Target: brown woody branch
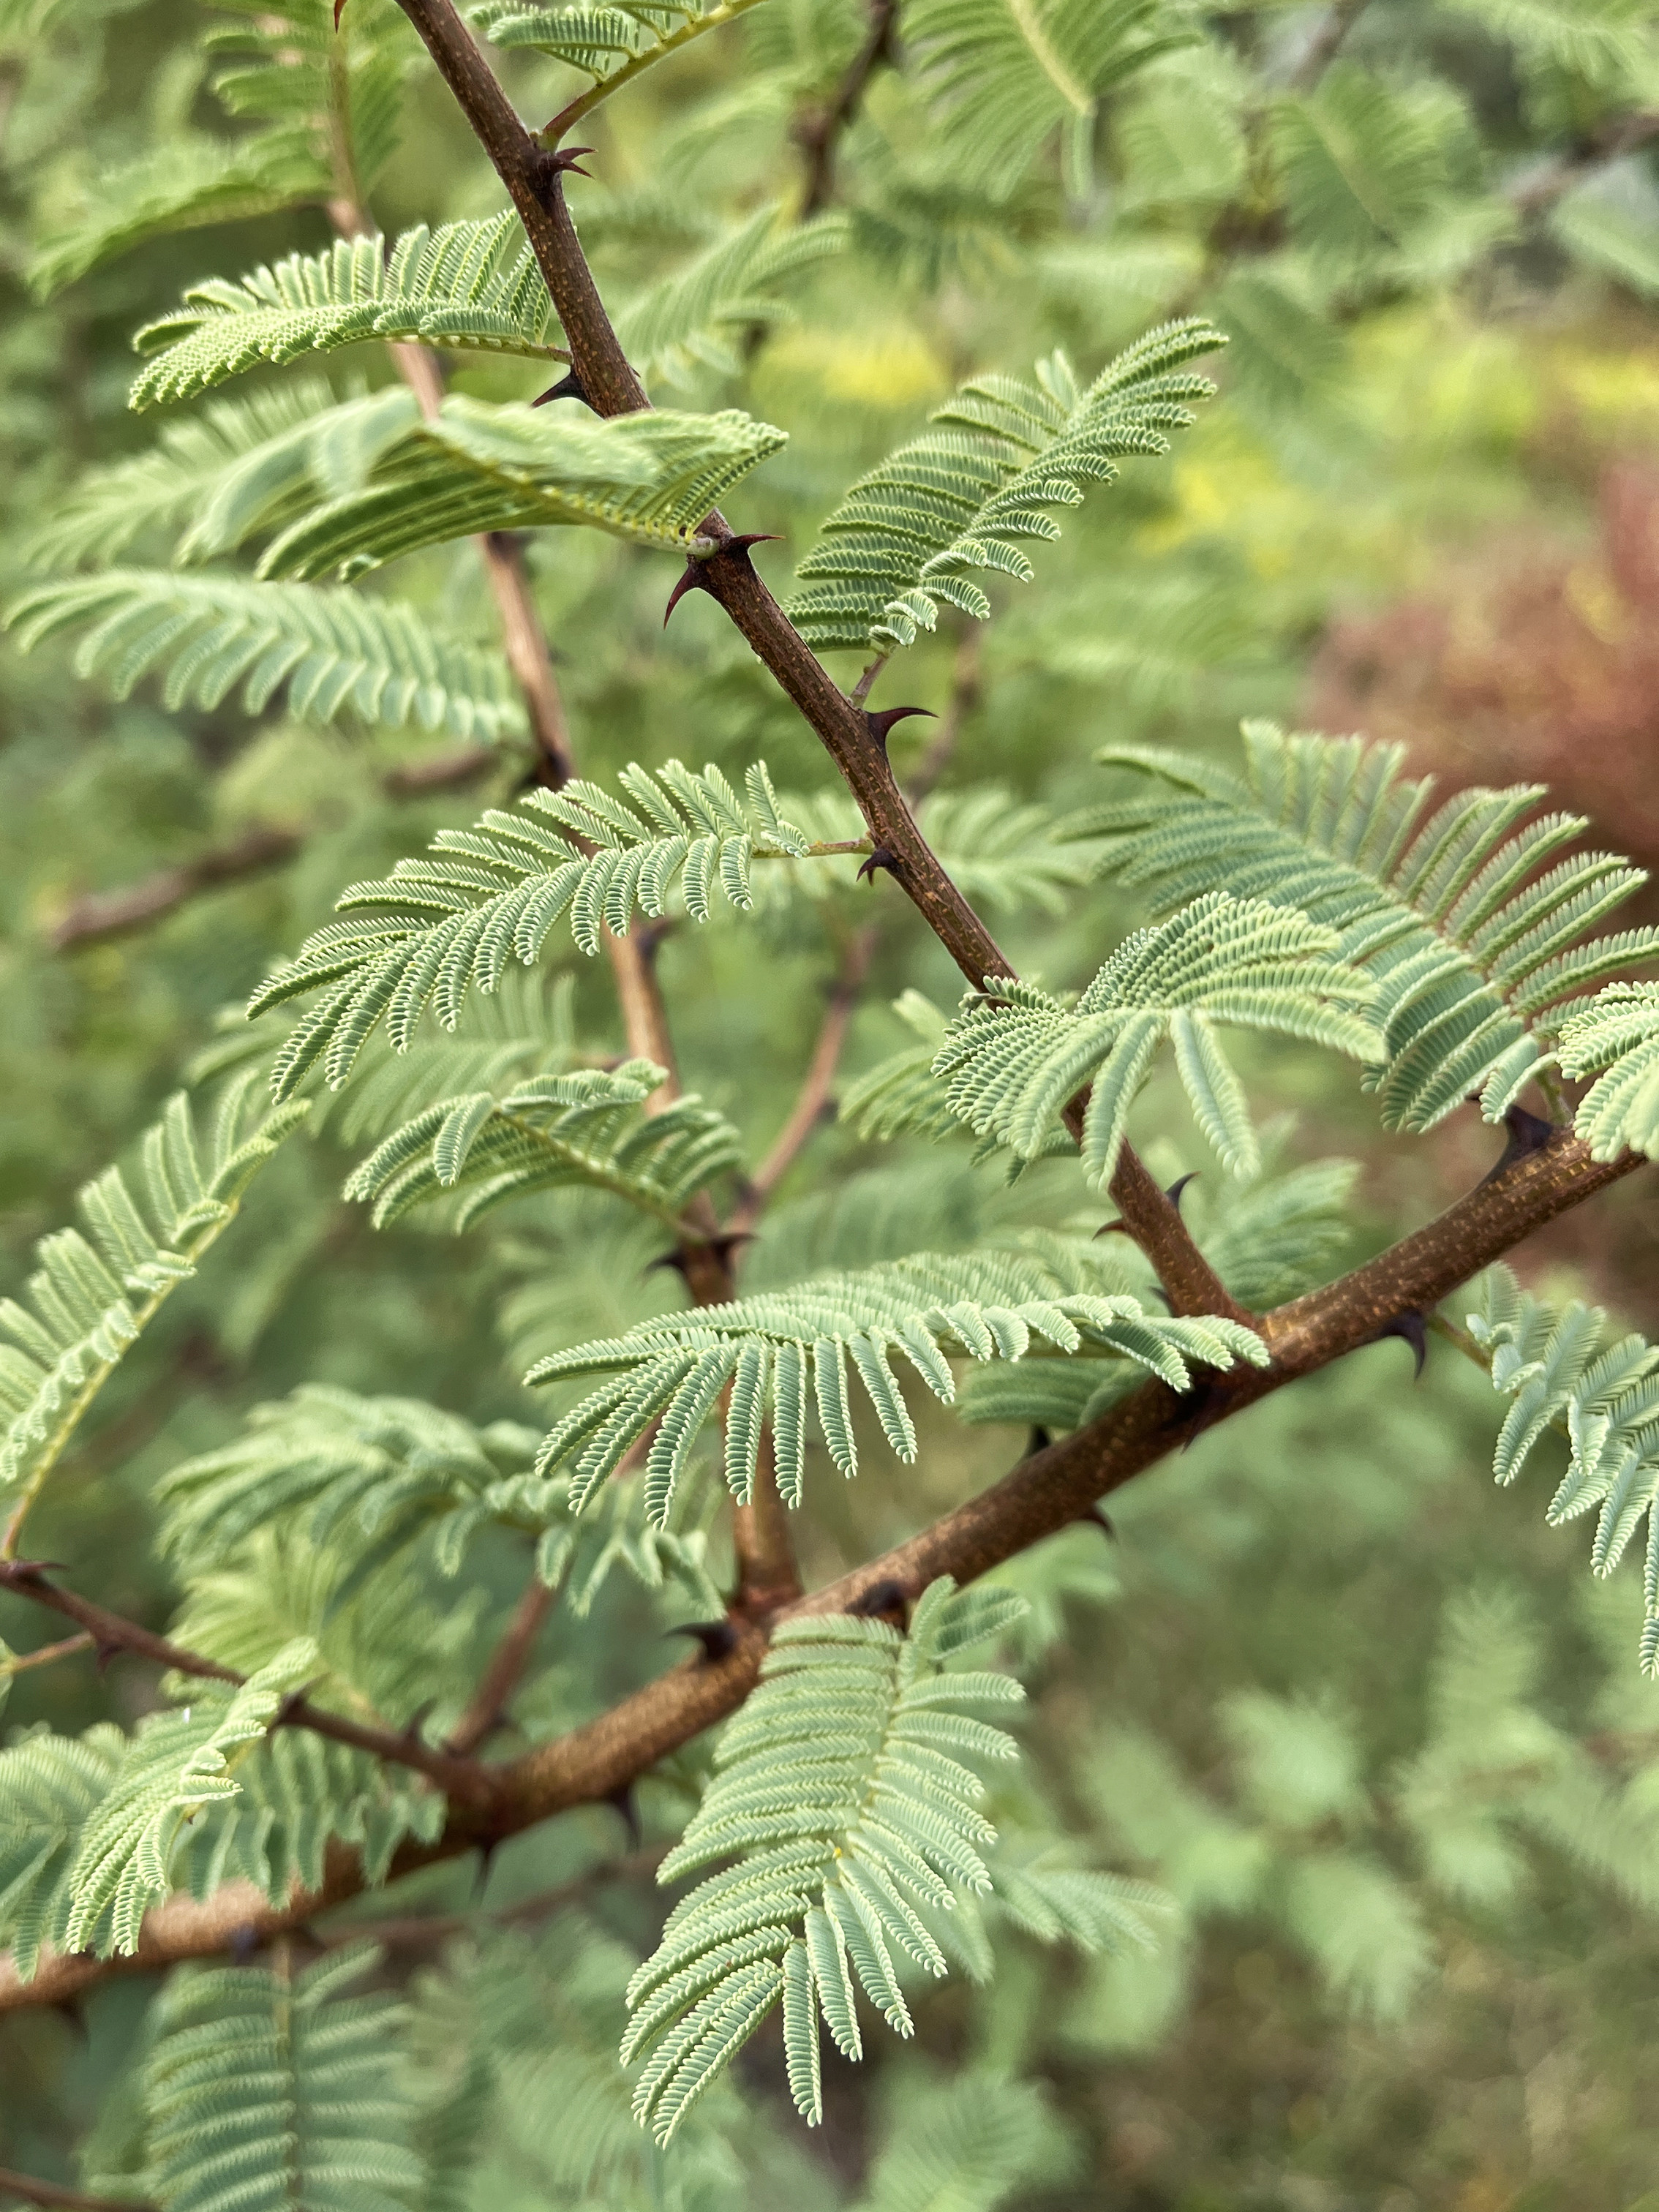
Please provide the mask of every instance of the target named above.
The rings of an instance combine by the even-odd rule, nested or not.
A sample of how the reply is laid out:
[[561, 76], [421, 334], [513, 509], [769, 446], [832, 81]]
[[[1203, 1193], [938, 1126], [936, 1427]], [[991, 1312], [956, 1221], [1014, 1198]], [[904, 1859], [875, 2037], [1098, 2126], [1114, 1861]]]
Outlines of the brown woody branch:
[[[1425, 1311], [1535, 1230], [1644, 1164], [1638, 1155], [1598, 1164], [1577, 1138], [1559, 1129], [1543, 1146], [1510, 1159], [1442, 1215], [1352, 1273], [1267, 1316], [1260, 1324], [1273, 1356], [1267, 1370], [1231, 1370], [1184, 1399], [1154, 1380], [1089, 1427], [1024, 1459], [999, 1482], [902, 1543], [787, 1608], [781, 1616], [848, 1611], [881, 1586], [916, 1593], [940, 1573], [967, 1582], [1090, 1513], [1099, 1499], [1212, 1425], [1376, 1338], [1385, 1324], [1407, 1310]], [[435, 1844], [404, 1846], [392, 1860], [392, 1876], [516, 1833], [575, 1805], [608, 1802], [659, 1760], [738, 1708], [757, 1680], [769, 1623], [737, 1615], [726, 1653], [679, 1666], [586, 1725], [489, 1770], [489, 1800], [459, 1805]], [[355, 1852], [331, 1846], [322, 1887], [274, 1909], [248, 1883], [230, 1884], [204, 1903], [179, 1895], [148, 1915], [134, 1959], [48, 1958], [28, 1985], [0, 1966], [0, 2011], [63, 2001], [108, 1975], [159, 1967], [270, 1938], [361, 1893], [364, 1879]]]
[[[1267, 1368], [1230, 1370], [1183, 1398], [1154, 1380], [1092, 1425], [1028, 1457], [994, 1486], [905, 1542], [773, 1616], [848, 1611], [882, 1587], [914, 1595], [940, 1573], [968, 1581], [1091, 1511], [1097, 1500], [1207, 1427], [1370, 1341], [1405, 1311], [1424, 1312], [1528, 1235], [1642, 1164], [1635, 1155], [1599, 1164], [1569, 1131], [1557, 1129], [1542, 1146], [1506, 1159], [1484, 1183], [1434, 1221], [1340, 1281], [1274, 1311], [1258, 1324], [1272, 1354]], [[677, 1668], [587, 1724], [484, 1773], [488, 1790], [453, 1798], [450, 1822], [435, 1844], [406, 1846], [393, 1858], [393, 1875], [510, 1836], [575, 1804], [609, 1801], [654, 1764], [740, 1705], [756, 1680], [770, 1623], [757, 1609], [731, 1618], [729, 1648]], [[805, 715], [845, 775], [902, 885], [972, 981], [1011, 972], [988, 933], [921, 839], [866, 716], [839, 691], [784, 617], [741, 550], [725, 541], [704, 568], [707, 585]], [[575, 244], [555, 166], [522, 129], [447, 0], [399, 0], [433, 52], [519, 205], [563, 321], [580, 385], [602, 413], [625, 412], [643, 404]], [[362, 1865], [348, 1846], [333, 1845], [319, 1888], [273, 1909], [247, 1884], [231, 1884], [204, 1903], [177, 1896], [148, 1916], [133, 1960], [48, 1959], [31, 1985], [0, 1973], [0, 2008], [62, 2001], [106, 1974], [161, 1966], [276, 1936], [362, 1891]], [[1184, 1228], [1139, 1162], [1128, 1156], [1112, 1188], [1127, 1224], [1154, 1256], [1177, 1302], [1199, 1286]]]
[[[228, 1667], [184, 1647], [49, 1581], [38, 1562], [0, 1560], [0, 1587], [76, 1621], [102, 1659], [125, 1651], [189, 1676], [241, 1686], [247, 1678]], [[273, 1724], [298, 1727], [422, 1773], [454, 1802], [477, 1802], [488, 1785], [487, 1771], [476, 1762], [430, 1749], [415, 1735], [365, 1725], [318, 1706], [302, 1695], [283, 1698]]]

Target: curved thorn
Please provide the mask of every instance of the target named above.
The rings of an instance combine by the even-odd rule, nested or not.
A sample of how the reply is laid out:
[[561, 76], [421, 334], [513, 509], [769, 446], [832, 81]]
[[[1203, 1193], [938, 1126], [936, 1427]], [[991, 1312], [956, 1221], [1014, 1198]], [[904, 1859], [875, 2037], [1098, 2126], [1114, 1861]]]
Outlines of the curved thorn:
[[1420, 1309], [1407, 1308], [1383, 1323], [1369, 1341], [1380, 1342], [1391, 1338], [1401, 1338], [1411, 1346], [1414, 1363], [1413, 1381], [1421, 1376], [1425, 1364], [1427, 1352], [1427, 1318]]
[[900, 872], [896, 858], [884, 846], [878, 845], [861, 864], [857, 872], [857, 880], [873, 882], [878, 870], [884, 870], [898, 878]]
[[896, 723], [907, 718], [920, 716], [930, 719], [939, 719], [934, 711], [916, 706], [899, 706], [876, 712], [866, 711], [864, 719], [872, 738], [884, 750], [890, 732]]
[[728, 1618], [713, 1620], [680, 1624], [664, 1632], [665, 1636], [682, 1636], [693, 1638], [701, 1645], [704, 1659], [708, 1662], [716, 1662], [727, 1656], [736, 1646], [737, 1632]]
[[566, 372], [559, 380], [530, 403], [532, 407], [538, 407], [561, 398], [573, 398], [591, 407], [588, 393], [573, 367]]

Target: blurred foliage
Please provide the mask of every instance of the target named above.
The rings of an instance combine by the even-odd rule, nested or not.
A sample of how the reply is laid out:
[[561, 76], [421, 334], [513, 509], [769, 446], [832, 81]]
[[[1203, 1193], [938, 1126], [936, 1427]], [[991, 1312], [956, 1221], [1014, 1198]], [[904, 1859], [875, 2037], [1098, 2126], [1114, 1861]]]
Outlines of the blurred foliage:
[[[1047, 855], [1037, 887], [992, 848], [1001, 797], [1063, 812], [1098, 799], [1102, 744], [1172, 744], [1233, 760], [1241, 716], [1398, 738], [1452, 781], [1546, 781], [1638, 860], [1653, 855], [1653, 616], [1659, 601], [1659, 13], [1646, 0], [1374, 0], [1229, 9], [905, 0], [884, 64], [832, 147], [832, 220], [807, 252], [788, 238], [805, 145], [860, 49], [860, 0], [765, 0], [585, 116], [572, 205], [609, 301], [648, 346], [654, 398], [686, 411], [739, 408], [791, 434], [733, 499], [779, 592], [854, 478], [916, 434], [963, 380], [1065, 349], [1090, 376], [1170, 313], [1211, 315], [1231, 337], [1218, 399], [1172, 454], [1070, 512], [1035, 586], [994, 584], [984, 631], [947, 609], [883, 694], [940, 711], [894, 733], [902, 772], [927, 763], [1021, 972], [1080, 986], [1143, 910], [1117, 889], [1079, 884]], [[1079, 1527], [1009, 1564], [1031, 1611], [1001, 1647], [1026, 1681], [1025, 1761], [990, 1808], [1011, 1852], [1156, 1885], [1152, 1948], [1041, 1949], [1012, 1911], [987, 1912], [978, 1955], [934, 1992], [908, 1980], [915, 2044], [824, 2063], [825, 2124], [809, 2136], [791, 2112], [775, 2028], [665, 2150], [639, 2132], [615, 2057], [629, 1978], [663, 1917], [604, 1808], [567, 1815], [472, 1865], [430, 1869], [385, 1908], [470, 1918], [461, 1933], [390, 1942], [351, 2017], [376, 2201], [451, 2208], [792, 2203], [865, 2211], [1645, 2212], [1658, 2200], [1659, 1711], [1630, 1660], [1644, 1613], [1638, 1573], [1590, 1583], [1540, 1513], [1493, 1489], [1491, 1438], [1503, 1408], [1444, 1342], [1413, 1386], [1404, 1346], [1387, 1343], [1261, 1406], [1124, 1492], [1112, 1529]], [[443, 1725], [464, 1707], [534, 1546], [584, 1593], [554, 1608], [502, 1749], [555, 1733], [659, 1672], [689, 1595], [726, 1578], [722, 1492], [707, 1466], [663, 1532], [625, 1508], [581, 1555], [561, 1505], [474, 1525], [476, 1498], [522, 1480], [534, 1362], [683, 1303], [663, 1231], [593, 1189], [544, 1191], [455, 1237], [440, 1205], [380, 1233], [340, 1193], [350, 1165], [406, 1120], [458, 1094], [615, 1061], [625, 1049], [604, 964], [554, 933], [540, 968], [395, 1058], [380, 1042], [261, 1173], [198, 1277], [179, 1282], [105, 1390], [29, 1525], [80, 1588], [235, 1664], [321, 1645], [325, 1694], [399, 1724], [434, 1702]], [[441, 712], [301, 717], [300, 688], [179, 690], [59, 636], [0, 653], [0, 1217], [14, 1295], [79, 1190], [159, 1115], [180, 1081], [269, 1054], [239, 1009], [346, 885], [384, 875], [522, 784], [526, 740], [489, 716], [499, 750], [442, 768]], [[138, 465], [131, 336], [205, 276], [234, 281], [368, 220], [387, 234], [496, 215], [501, 191], [390, 0], [351, 0], [344, 14], [362, 158], [343, 167], [296, 90], [337, 54], [326, 9], [173, 0], [0, 0], [0, 586], [8, 605], [82, 562], [167, 566], [181, 509], [52, 539], [52, 511], [87, 472]], [[583, 775], [711, 761], [740, 787], [763, 754], [781, 807], [824, 841], [856, 837], [809, 732], [694, 592], [663, 635], [672, 568], [597, 532], [559, 530], [525, 548]], [[872, 919], [878, 935], [844, 1062], [860, 1076], [909, 1047], [903, 992], [953, 1004], [957, 979], [880, 877], [790, 899], [756, 874], [757, 912], [672, 920], [659, 957], [687, 1089], [763, 1155], [787, 1114], [842, 947]], [[1379, 1135], [1349, 1073], [1304, 1047], [1239, 1051], [1268, 1174], [1310, 1176], [1265, 1260], [1170, 1077], [1137, 1109], [1136, 1136], [1165, 1182], [1197, 1167], [1189, 1215], [1263, 1302], [1353, 1263], [1474, 1181], [1494, 1140], [1466, 1113], [1426, 1139]], [[821, 1127], [742, 1262], [745, 1295], [783, 1290], [807, 1273], [1092, 1228], [1101, 1211], [1067, 1161], [969, 1165], [969, 1152]], [[0, 2018], [0, 2163], [118, 2195], [161, 2187], [144, 2130], [167, 2103], [170, 2039], [246, 1991], [191, 1974], [108, 1983], [78, 2019]], [[442, 1461], [447, 1487], [366, 1559], [346, 1516], [275, 1508], [218, 1554], [167, 1547], [160, 1504], [302, 1389], [338, 1393], [388, 1481]], [[946, 1510], [1006, 1468], [1025, 1418], [989, 1391], [918, 1410], [915, 1466], [898, 1479], [873, 1420], [841, 1485], [817, 1443], [799, 1534], [809, 1583]], [[1557, 1304], [1590, 1293], [1650, 1333], [1658, 1216], [1635, 1180], [1516, 1263]], [[12, 1745], [114, 1721], [130, 1730], [160, 1702], [152, 1671], [119, 1657], [0, 1673]], [[494, 608], [465, 543], [431, 546], [398, 564], [392, 588], [498, 695]], [[271, 832], [259, 872], [229, 872], [105, 933], [91, 903]], [[382, 347], [258, 369], [235, 395], [389, 387]], [[481, 404], [536, 397], [547, 364], [475, 349], [444, 361], [452, 390]], [[588, 81], [529, 42], [487, 49], [533, 121]], [[694, 1745], [640, 1792], [653, 1843], [677, 1835], [709, 1769]], [[0, 1633], [27, 1656], [56, 1632], [33, 1607], [0, 1601]], [[312, 2003], [337, 1985], [295, 1950], [266, 1968]], [[1074, 99], [1034, 70], [1019, 23], [1041, 21]], [[574, 1906], [493, 1917], [592, 1874]]]

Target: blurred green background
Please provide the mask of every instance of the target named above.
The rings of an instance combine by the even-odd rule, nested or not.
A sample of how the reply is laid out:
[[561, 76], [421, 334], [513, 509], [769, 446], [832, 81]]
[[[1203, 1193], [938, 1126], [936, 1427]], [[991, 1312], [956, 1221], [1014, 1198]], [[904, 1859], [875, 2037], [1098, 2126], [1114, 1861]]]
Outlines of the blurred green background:
[[[1572, 1534], [1492, 1487], [1490, 1389], [1443, 1344], [1416, 1384], [1401, 1344], [1379, 1345], [1205, 1440], [1016, 1566], [1037, 1602], [1031, 1789], [1109, 1863], [1161, 1884], [1177, 1907], [1148, 1957], [1082, 1963], [1002, 1946], [986, 1992], [955, 1984], [928, 2002], [915, 2049], [835, 2082], [825, 2139], [756, 2148], [732, 2187], [776, 2201], [889, 2187], [863, 2176], [889, 2100], [969, 2063], [1042, 2086], [1013, 2194], [971, 2198], [1128, 2212], [1655, 2212], [1659, 2208], [1659, 1692], [1636, 1674], [1635, 1570], [1592, 1583]], [[1102, 742], [1144, 738], [1223, 752], [1241, 715], [1401, 739], [1449, 782], [1544, 781], [1624, 849], [1659, 857], [1659, 222], [1646, 155], [1618, 167], [1620, 228], [1405, 248], [1364, 283], [1267, 253], [1229, 271], [1218, 216], [1241, 196], [1261, 107], [1323, 20], [1319, 9], [1261, 7], [1203, 17], [1204, 45], [1141, 79], [1104, 117], [1094, 185], [1080, 199], [1040, 168], [1016, 191], [975, 198], [914, 151], [917, 94], [890, 74], [874, 84], [840, 174], [853, 248], [800, 284], [730, 364], [691, 364], [682, 404], [744, 404], [793, 434], [742, 497], [743, 527], [778, 529], [762, 565], [781, 586], [851, 475], [924, 419], [961, 375], [1066, 345], [1089, 370], [1168, 307], [1197, 302], [1237, 333], [1221, 394], [1168, 463], [1132, 467], [981, 641], [943, 635], [913, 655], [901, 693], [958, 713], [951, 783], [995, 781], [1060, 809], [1096, 796]], [[155, 682], [82, 680], [70, 641], [0, 650], [0, 1225], [7, 1283], [335, 894], [514, 787], [511, 753], [452, 788], [399, 795], [386, 779], [453, 747], [419, 734], [166, 706]], [[461, 1241], [416, 1225], [379, 1236], [337, 1195], [353, 1131], [339, 1110], [287, 1150], [207, 1273], [175, 1299], [64, 1472], [33, 1540], [110, 1605], [165, 1615], [170, 1585], [150, 1544], [149, 1486], [171, 1464], [228, 1436], [249, 1406], [316, 1380], [534, 1421], [526, 1358], [669, 1298], [648, 1242], [618, 1241], [604, 1206], [526, 1209]], [[232, 276], [329, 232], [316, 210], [144, 240], [43, 299], [29, 274], [40, 243], [108, 218], [106, 172], [190, 134], [224, 129], [184, 0], [0, 10], [0, 576], [9, 598], [37, 574], [30, 533], [83, 466], [137, 451], [131, 331], [205, 272]], [[708, 222], [795, 189], [789, 125], [836, 82], [861, 30], [854, 0], [773, 0], [595, 119], [595, 178], [572, 201], [607, 286], [625, 294], [705, 234]], [[781, 787], [823, 788], [813, 744], [714, 609], [694, 596], [664, 638], [662, 564], [580, 532], [554, 533], [530, 557], [584, 768], [678, 755], [729, 769], [764, 753]], [[954, 997], [945, 957], [908, 923], [896, 891], [674, 933], [662, 968], [688, 1081], [765, 1145], [787, 1111], [819, 1015], [836, 931], [868, 916], [882, 933], [847, 1064], [854, 1071], [904, 1035], [888, 1003], [905, 987]], [[1439, 215], [1477, 212], [1541, 167], [1659, 100], [1659, 61], [1611, 78], [1514, 21], [1523, 11], [1376, 0], [1344, 64], [1455, 108]], [[969, 1240], [1007, 1200], [994, 1176], [820, 1134], [746, 1265], [757, 1287], [803, 1253], [826, 1262]], [[1286, 1161], [1358, 1161], [1349, 1265], [1468, 1187], [1493, 1139], [1462, 1118], [1428, 1139], [1382, 1139], [1346, 1074], [1298, 1054], [1256, 1057]], [[0, 2020], [0, 2162], [70, 2175], [132, 2030], [142, 1986], [100, 1993], [83, 2019]], [[809, 1580], [863, 1556], [1002, 1470], [1021, 1439], [939, 1419], [903, 1481], [825, 1489], [803, 1538]], [[1659, 1328], [1650, 1178], [1626, 1184], [1521, 1255], [1524, 1279]], [[423, 64], [410, 67], [402, 143], [374, 190], [387, 232], [495, 209], [500, 195]], [[558, 1727], [658, 1667], [661, 1620], [620, 1595], [591, 1624], [556, 1621], [528, 1729]], [[1135, 910], [1115, 894], [992, 918], [1021, 968], [1075, 981]], [[282, 860], [179, 901], [124, 934], [83, 930], [95, 896], [268, 833]], [[144, 1684], [118, 1666], [102, 1685], [82, 1662], [20, 1675], [6, 1727], [131, 1713]], [[516, 1844], [491, 1876], [503, 1897], [616, 1849], [606, 1813]], [[465, 546], [418, 556], [398, 588], [484, 641], [484, 586]], [[612, 2201], [526, 2124], [495, 2185], [530, 2204]], [[619, 1048], [606, 978], [571, 954], [562, 1006], [595, 1048]], [[1142, 1109], [1155, 1165], [1200, 1164], [1173, 1095]], [[458, 368], [453, 382], [495, 398], [532, 395], [526, 364]], [[648, 1940], [648, 1887], [605, 1893], [601, 1914], [630, 1941]], [[1583, 8], [1646, 54], [1652, 11]], [[369, 349], [329, 364], [336, 392], [391, 372]], [[44, 1639], [40, 1620], [9, 1601], [0, 1631], [21, 1651]], [[513, 1561], [486, 1561], [484, 1613], [511, 1594]], [[510, 74], [528, 112], [549, 96], [533, 61]], [[1026, 1218], [1076, 1197], [1034, 1178]]]

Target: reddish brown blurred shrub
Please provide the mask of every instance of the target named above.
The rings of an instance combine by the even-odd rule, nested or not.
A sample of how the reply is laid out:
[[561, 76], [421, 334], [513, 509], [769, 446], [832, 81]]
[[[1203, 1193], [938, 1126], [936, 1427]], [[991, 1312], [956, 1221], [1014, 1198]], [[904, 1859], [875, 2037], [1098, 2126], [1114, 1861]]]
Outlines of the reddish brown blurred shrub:
[[1404, 741], [1415, 769], [1437, 770], [1448, 784], [1547, 782], [1559, 802], [1590, 816], [1601, 836], [1651, 867], [1659, 866], [1659, 464], [1627, 459], [1610, 465], [1601, 478], [1597, 540], [1577, 550], [1565, 544], [1504, 541], [1448, 563], [1431, 590], [1374, 615], [1337, 621], [1311, 666], [1306, 718], [1310, 727]]

